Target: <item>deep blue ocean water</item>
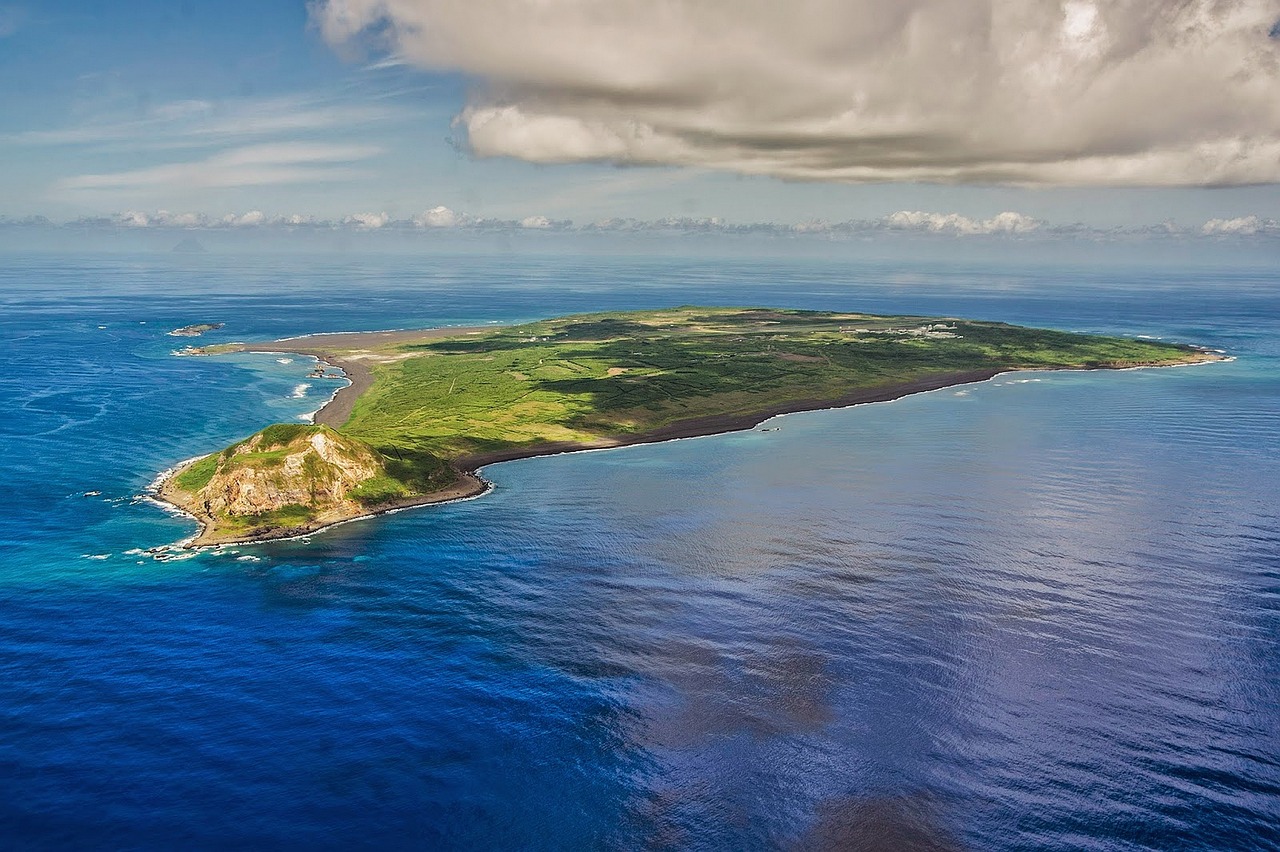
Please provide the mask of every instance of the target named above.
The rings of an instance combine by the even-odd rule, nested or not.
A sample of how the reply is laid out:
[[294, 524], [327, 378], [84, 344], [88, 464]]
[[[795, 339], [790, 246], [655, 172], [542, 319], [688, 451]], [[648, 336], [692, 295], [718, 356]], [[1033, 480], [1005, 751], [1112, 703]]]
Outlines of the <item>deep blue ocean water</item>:
[[[1280, 280], [1272, 271], [1042, 268], [555, 257], [284, 258], [7, 256], [0, 265], [0, 846], [9, 849], [114, 848], [1257, 850], [1280, 848]], [[687, 304], [743, 304], [956, 315], [1087, 331], [1154, 335], [1223, 348], [1238, 360], [1199, 367], [1118, 372], [1018, 374], [878, 405], [782, 417], [753, 432], [500, 464], [484, 471], [497, 487], [483, 498], [351, 523], [302, 540], [160, 563], [136, 551], [188, 536], [193, 525], [136, 498], [160, 469], [317, 407], [333, 387], [305, 380], [311, 364], [268, 356], [177, 359], [168, 329], [198, 321], [227, 323], [205, 340], [251, 340], [314, 332], [522, 320], [574, 311]]]

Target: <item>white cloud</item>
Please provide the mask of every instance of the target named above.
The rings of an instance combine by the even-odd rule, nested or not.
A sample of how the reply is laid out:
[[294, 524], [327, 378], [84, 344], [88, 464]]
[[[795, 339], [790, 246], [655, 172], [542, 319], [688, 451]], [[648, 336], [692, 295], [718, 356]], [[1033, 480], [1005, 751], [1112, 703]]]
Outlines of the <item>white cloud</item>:
[[457, 226], [461, 220], [460, 216], [448, 207], [438, 206], [419, 215], [414, 217], [413, 221], [416, 227], [426, 227], [449, 228]]
[[149, 109], [142, 117], [121, 121], [114, 115], [100, 115], [78, 126], [51, 130], [30, 130], [4, 136], [0, 140], [31, 145], [91, 145], [97, 147], [127, 145], [132, 149], [174, 149], [243, 142], [286, 134], [352, 129], [392, 120], [402, 115], [402, 110], [383, 104], [373, 105], [326, 101], [322, 99], [293, 95], [267, 98], [236, 99], [218, 102], [191, 99], [161, 103]]
[[1227, 219], [1217, 218], [1208, 220], [1202, 227], [1201, 232], [1206, 235], [1234, 235], [1253, 236], [1261, 233], [1280, 232], [1280, 224], [1274, 220], [1264, 220], [1255, 215]]
[[175, 227], [197, 227], [205, 225], [208, 219], [203, 214], [195, 213], [171, 213], [162, 209], [158, 214], [159, 220], [167, 225]]
[[391, 221], [390, 217], [386, 212], [380, 213], [358, 213], [349, 215], [343, 219], [343, 224], [352, 225], [363, 230], [371, 230], [381, 228], [385, 226]]
[[[619, 232], [636, 235], [722, 235], [726, 237], [837, 240], [892, 239], [892, 233], [923, 240], [975, 236], [1003, 239], [1029, 238], [1038, 241], [1181, 241], [1225, 238], [1270, 240], [1280, 235], [1280, 222], [1255, 215], [1212, 219], [1199, 226], [1184, 227], [1172, 222], [1116, 228], [1094, 228], [1081, 224], [1053, 224], [1015, 212], [1006, 212], [984, 219], [961, 214], [901, 210], [880, 218], [834, 222], [810, 220], [794, 224], [775, 222], [730, 223], [717, 217], [672, 217], [657, 219], [611, 218], [580, 224], [534, 214], [520, 219], [485, 219], [457, 213], [442, 205], [407, 219], [395, 219], [386, 213], [354, 213], [332, 220], [301, 214], [271, 215], [257, 209], [213, 217], [204, 213], [127, 210], [109, 217], [80, 219], [66, 224], [78, 227], [106, 227], [196, 229], [266, 228], [327, 230], [412, 232], [439, 227], [473, 232], [579, 233]], [[0, 227], [19, 225], [59, 226], [39, 217], [15, 221], [0, 216]]]
[[1007, 211], [985, 220], [977, 220], [955, 213], [942, 214], [917, 211], [898, 211], [882, 219], [885, 227], [896, 230], [912, 230], [965, 235], [1004, 234], [1026, 233], [1037, 230], [1042, 225], [1040, 221], [1020, 213]]
[[359, 175], [344, 165], [371, 157], [379, 153], [379, 147], [364, 145], [336, 145], [321, 143], [276, 143], [241, 147], [219, 153], [202, 160], [176, 163], [113, 173], [80, 175], [61, 179], [55, 187], [61, 191], [124, 190], [188, 190], [194, 188], [218, 188], [319, 182], [353, 178]]
[[708, 0], [613, 0], [605, 5], [578, 0], [486, 0], [319, 0], [311, 8], [324, 36], [335, 45], [370, 33], [398, 59], [426, 68], [462, 71], [485, 83], [457, 119], [475, 153], [549, 163], [590, 161], [697, 166], [807, 180], [974, 182], [1086, 185], [1210, 185], [1280, 182], [1280, 42], [1267, 34], [1278, 15], [1274, 0], [1181, 0], [1177, 3], [1064, 0], [803, 0], [795, 4]]
[[253, 210], [240, 215], [233, 214], [229, 214], [223, 217], [222, 224], [232, 227], [256, 227], [264, 224], [267, 220], [266, 214], [259, 210]]
[[400, 68], [407, 64], [403, 58], [395, 55], [391, 55], [367, 64], [361, 70], [367, 72], [377, 71]]
[[137, 228], [148, 227], [172, 227], [179, 228], [206, 227], [209, 223], [208, 217], [199, 213], [175, 213], [165, 210], [159, 210], [152, 213], [137, 211], [127, 211], [117, 214], [112, 221], [118, 225]]
[[162, 209], [152, 212], [130, 210], [118, 213], [104, 219], [84, 219], [72, 224], [87, 224], [108, 225], [138, 228], [207, 229], [212, 228], [245, 228], [279, 226], [285, 227], [322, 225], [328, 227], [331, 223], [298, 214], [272, 217], [259, 210], [252, 210], [241, 213], [228, 213], [221, 216], [212, 216], [196, 212], [176, 213]]

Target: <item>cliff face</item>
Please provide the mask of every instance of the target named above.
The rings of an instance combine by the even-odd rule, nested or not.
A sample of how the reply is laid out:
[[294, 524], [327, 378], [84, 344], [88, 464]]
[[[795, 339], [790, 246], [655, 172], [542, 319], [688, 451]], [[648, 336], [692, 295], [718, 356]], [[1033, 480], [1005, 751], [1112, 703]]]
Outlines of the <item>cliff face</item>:
[[278, 423], [219, 453], [204, 457], [182, 468], [162, 486], [160, 496], [198, 516], [204, 528], [197, 542], [201, 544], [259, 539], [300, 533], [343, 518], [361, 515], [373, 507], [407, 496], [409, 487], [388, 473], [386, 460], [368, 444], [343, 435], [326, 426]]
[[301, 432], [281, 444], [271, 443], [266, 433], [259, 433], [221, 455], [217, 470], [200, 493], [205, 510], [212, 515], [249, 516], [272, 512], [291, 506], [306, 506], [319, 514], [350, 502], [350, 493], [363, 483], [384, 473], [382, 462], [370, 447], [322, 427], [313, 427], [315, 431]]
[[192, 546], [252, 542], [304, 534], [337, 522], [393, 507], [456, 499], [482, 493], [485, 486], [479, 478], [461, 473], [429, 452], [397, 447], [386, 456], [368, 444], [323, 425], [275, 424], [224, 450], [185, 463], [159, 484], [156, 496], [194, 515], [201, 523], [201, 533], [186, 544]]

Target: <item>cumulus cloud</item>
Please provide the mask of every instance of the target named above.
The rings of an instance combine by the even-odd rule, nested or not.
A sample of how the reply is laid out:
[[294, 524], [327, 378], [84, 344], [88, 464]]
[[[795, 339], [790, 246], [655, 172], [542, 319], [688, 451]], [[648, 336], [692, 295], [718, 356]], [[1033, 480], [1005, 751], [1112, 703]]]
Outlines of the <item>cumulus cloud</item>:
[[748, 4], [738, 0], [612, 0], [607, 4], [575, 0], [317, 0], [311, 10], [324, 36], [336, 46], [358, 38], [371, 38], [399, 61], [467, 74], [483, 83], [456, 121], [475, 154], [550, 163], [591, 161], [698, 166], [788, 178], [859, 182], [891, 180], [1066, 185], [1220, 185], [1280, 182], [1280, 41], [1270, 34], [1278, 13], [1274, 0], [822, 0]]
[[153, 223], [146, 213], [138, 211], [124, 211], [117, 218], [118, 224], [127, 227], [147, 227]]
[[985, 220], [977, 220], [955, 213], [944, 214], [915, 211], [898, 211], [882, 219], [885, 227], [896, 230], [911, 230], [964, 235], [1005, 234], [1024, 233], [1037, 230], [1042, 223], [1038, 220], [1020, 213], [1007, 211]]
[[358, 213], [348, 216], [343, 219], [343, 224], [352, 225], [362, 230], [371, 230], [381, 228], [385, 226], [391, 221], [391, 217], [387, 213], [383, 212], [381, 213]]
[[1234, 235], [1251, 236], [1263, 233], [1280, 233], [1280, 223], [1269, 219], [1264, 220], [1254, 214], [1246, 216], [1226, 219], [1220, 218], [1209, 219], [1201, 228], [1203, 234], [1211, 236], [1218, 235]]
[[[177, 213], [162, 209], [154, 211], [127, 210], [105, 217], [93, 217], [83, 218], [66, 224], [79, 227], [90, 226], [166, 229], [230, 229], [279, 227], [284, 229], [305, 228], [334, 228], [344, 225], [360, 228], [366, 214], [356, 214], [348, 216], [337, 222], [297, 213], [286, 215], [271, 216], [260, 210], [251, 210], [241, 213], [227, 213], [220, 216], [193, 212]], [[389, 220], [385, 213], [377, 215]]]
[[[892, 239], [929, 240], [977, 237], [1005, 240], [1072, 241], [1216, 240], [1227, 239], [1270, 241], [1280, 236], [1280, 221], [1255, 215], [1210, 219], [1202, 225], [1186, 226], [1171, 222], [1149, 225], [1097, 228], [1079, 224], [1050, 223], [1016, 212], [1004, 212], [986, 219], [953, 212], [898, 211], [878, 218], [833, 222], [810, 220], [794, 223], [772, 222], [729, 222], [717, 217], [611, 218], [580, 224], [533, 214], [520, 219], [480, 218], [439, 206], [406, 219], [396, 219], [386, 213], [354, 213], [327, 219], [304, 214], [272, 215], [257, 209], [224, 215], [128, 210], [110, 216], [83, 218], [65, 224], [71, 227], [142, 228], [186, 230], [262, 229], [410, 233], [433, 229], [449, 229], [460, 232], [520, 232], [537, 235], [556, 233], [654, 235], [713, 235], [748, 238], [843, 240]], [[15, 220], [0, 216], [0, 227], [60, 227], [42, 216]]]
[[203, 225], [207, 222], [207, 218], [203, 215], [198, 213], [172, 213], [162, 210], [159, 214], [162, 218], [165, 224], [176, 227], [198, 227]]
[[203, 214], [197, 213], [175, 213], [165, 210], [159, 210], [151, 213], [130, 210], [122, 212], [116, 215], [112, 221], [116, 224], [126, 227], [164, 227], [183, 228], [206, 227], [210, 224], [209, 218]]
[[458, 225], [464, 220], [459, 215], [449, 208], [444, 206], [437, 206], [413, 218], [414, 226], [426, 228], [432, 227], [439, 228], [450, 228]]
[[233, 214], [229, 214], [222, 219], [223, 224], [233, 227], [254, 227], [262, 225], [267, 222], [267, 217], [261, 210], [253, 210], [239, 215]]

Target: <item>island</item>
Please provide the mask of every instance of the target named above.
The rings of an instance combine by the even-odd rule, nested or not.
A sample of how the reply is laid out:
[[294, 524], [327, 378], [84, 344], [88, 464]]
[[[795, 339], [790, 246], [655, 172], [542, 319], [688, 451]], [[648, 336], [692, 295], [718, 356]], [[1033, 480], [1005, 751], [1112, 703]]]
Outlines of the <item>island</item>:
[[198, 254], [205, 253], [206, 249], [200, 241], [193, 237], [188, 237], [175, 244], [171, 250], [172, 252], [182, 254]]
[[847, 406], [983, 380], [1013, 370], [1104, 369], [1181, 365], [1222, 359], [1221, 355], [1188, 344], [1073, 333], [946, 317], [895, 316], [799, 310], [683, 306], [664, 310], [584, 314], [509, 326], [317, 335], [269, 343], [224, 344], [189, 350], [202, 355], [249, 351], [305, 354], [342, 369], [351, 381], [308, 423], [274, 424], [224, 449], [181, 464], [158, 482], [157, 496], [198, 519], [200, 531], [187, 546], [254, 542], [308, 534], [335, 523], [391, 510], [476, 496], [488, 486], [475, 472], [484, 465], [510, 459], [743, 430], [781, 413]]
[[181, 327], [168, 332], [168, 336], [193, 337], [197, 337], [202, 335], [207, 332], [222, 329], [225, 323], [216, 322], [218, 323], [201, 323], [193, 324]]

